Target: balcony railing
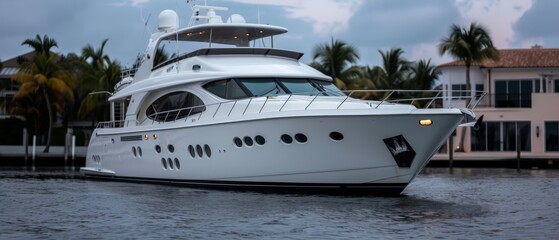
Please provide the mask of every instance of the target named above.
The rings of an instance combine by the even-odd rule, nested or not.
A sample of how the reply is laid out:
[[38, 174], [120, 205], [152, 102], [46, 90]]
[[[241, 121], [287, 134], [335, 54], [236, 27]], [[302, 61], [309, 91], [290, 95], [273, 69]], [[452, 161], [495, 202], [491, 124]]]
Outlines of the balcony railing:
[[489, 94], [479, 103], [478, 107], [503, 108], [532, 108], [532, 98], [531, 93], [528, 94]]

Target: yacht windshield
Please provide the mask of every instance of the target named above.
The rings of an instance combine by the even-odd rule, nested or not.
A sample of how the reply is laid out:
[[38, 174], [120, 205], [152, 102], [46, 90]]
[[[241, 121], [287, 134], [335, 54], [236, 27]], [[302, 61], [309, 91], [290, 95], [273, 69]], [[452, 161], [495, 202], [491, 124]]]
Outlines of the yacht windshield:
[[280, 79], [280, 82], [292, 93], [306, 95], [315, 95], [318, 93], [322, 92], [322, 89], [311, 81], [310, 80], [302, 79]]
[[204, 85], [205, 89], [217, 96], [226, 99], [238, 99], [251, 97], [272, 96], [288, 94], [316, 96], [314, 95], [333, 96], [346, 96], [331, 82], [313, 79], [285, 78], [239, 78], [235, 79], [222, 80], [210, 82]]
[[284, 90], [275, 79], [239, 79], [242, 85], [250, 92], [251, 96], [256, 97], [265, 96], [279, 95], [287, 93]]

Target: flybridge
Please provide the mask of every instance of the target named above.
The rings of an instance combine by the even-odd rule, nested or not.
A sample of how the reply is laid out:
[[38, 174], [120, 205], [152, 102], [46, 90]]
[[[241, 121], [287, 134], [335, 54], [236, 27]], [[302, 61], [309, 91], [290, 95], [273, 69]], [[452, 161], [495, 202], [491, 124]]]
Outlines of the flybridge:
[[[159, 24], [158, 29], [163, 35], [159, 38], [162, 40], [179, 41], [202, 42], [209, 43], [211, 48], [211, 43], [220, 44], [233, 45], [241, 47], [248, 47], [250, 43], [256, 40], [281, 34], [286, 33], [287, 29], [282, 27], [257, 23], [247, 23], [244, 17], [238, 14], [233, 14], [224, 23], [220, 15], [216, 15], [216, 10], [226, 11], [227, 8], [222, 7], [193, 5], [192, 8], [193, 12], [188, 27], [178, 30], [178, 17], [175, 11], [169, 10], [164, 10], [159, 16]], [[202, 10], [206, 11], [206, 15], [200, 15]], [[270, 46], [273, 47], [273, 39], [272, 37]], [[199, 22], [201, 24], [194, 25]]]
[[[141, 81], [148, 78], [153, 70], [170, 63], [174, 63], [194, 55], [214, 55], [233, 54], [270, 55], [290, 58], [298, 60], [303, 55], [300, 53], [282, 50], [262, 51], [257, 48], [270, 49], [274, 48], [274, 36], [285, 33], [287, 29], [282, 27], [257, 23], [246, 23], [245, 18], [238, 14], [233, 14], [224, 22], [220, 16], [216, 14], [217, 10], [224, 11], [228, 8], [195, 5], [191, 7], [193, 11], [188, 28], [179, 28], [179, 18], [176, 12], [168, 9], [161, 12], [158, 17], [158, 32], [152, 34], [145, 52], [142, 56], [140, 64], [131, 83]], [[244, 50], [238, 51], [230, 48], [249, 48], [254, 49], [252, 53]], [[227, 49], [222, 51], [204, 50], [209, 48], [216, 49]], [[188, 1], [189, 5], [194, 1]], [[200, 13], [205, 10], [205, 14]]]

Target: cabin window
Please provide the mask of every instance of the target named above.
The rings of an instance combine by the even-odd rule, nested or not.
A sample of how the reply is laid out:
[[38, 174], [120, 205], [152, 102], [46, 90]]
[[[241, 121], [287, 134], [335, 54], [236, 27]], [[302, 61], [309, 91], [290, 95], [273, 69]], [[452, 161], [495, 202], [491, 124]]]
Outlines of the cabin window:
[[331, 96], [345, 96], [345, 95], [333, 82], [321, 81], [317, 80], [313, 80], [313, 82], [320, 86], [326, 95]]
[[286, 93], [282, 87], [275, 79], [271, 78], [263, 78], [261, 79], [240, 79], [240, 81], [251, 94], [254, 97], [267, 96], [280, 95]]
[[205, 107], [203, 102], [200, 98], [193, 94], [188, 92], [172, 92], [161, 97], [156, 100], [150, 105], [146, 111], [147, 117], [153, 120], [160, 121], [172, 121], [183, 118], [205, 111]]
[[239, 99], [248, 97], [244, 90], [240, 87], [236, 81], [232, 79], [228, 79], [230, 80], [223, 80], [212, 82], [209, 83], [204, 86], [205, 89], [219, 97], [226, 99]]
[[238, 99], [252, 97], [272, 96], [288, 94], [305, 95], [309, 95], [313, 96], [317, 94], [321, 94], [327, 96], [344, 96], [344, 94], [331, 82], [310, 79], [288, 78], [242, 78], [238, 79], [232, 79], [215, 81], [204, 85], [205, 89], [217, 96], [226, 99]]
[[292, 93], [295, 93], [305, 95], [314, 95], [319, 92], [320, 92], [320, 88], [319, 88], [310, 81], [305, 79], [301, 80], [297, 79], [280, 79], [281, 83]]

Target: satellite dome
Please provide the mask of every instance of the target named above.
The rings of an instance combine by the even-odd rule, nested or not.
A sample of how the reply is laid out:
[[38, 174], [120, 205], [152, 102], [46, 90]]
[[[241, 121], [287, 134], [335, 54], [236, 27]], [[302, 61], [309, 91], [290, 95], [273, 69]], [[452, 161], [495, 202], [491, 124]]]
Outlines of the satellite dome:
[[234, 14], [232, 15], [228, 18], [227, 23], [246, 23], [245, 18], [242, 16], [238, 14]]
[[166, 9], [159, 14], [158, 21], [158, 30], [162, 32], [166, 32], [175, 30], [178, 28], [179, 22], [178, 16], [176, 12], [172, 10]]

